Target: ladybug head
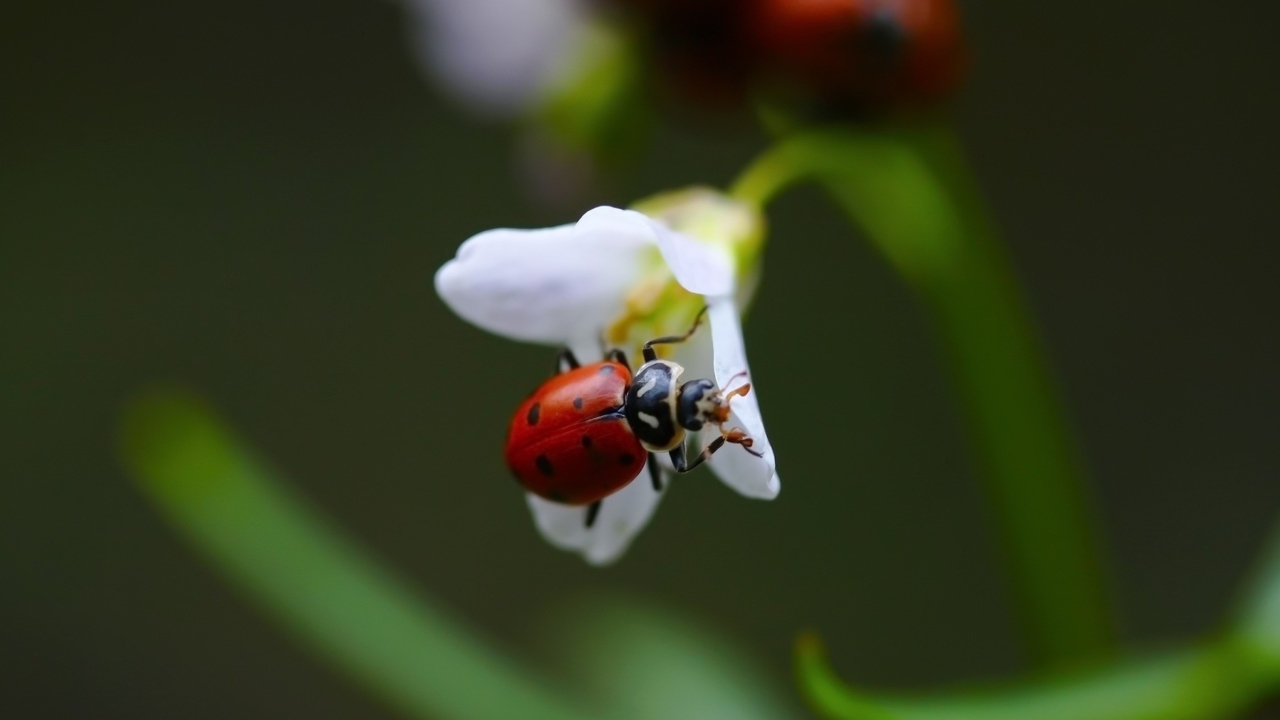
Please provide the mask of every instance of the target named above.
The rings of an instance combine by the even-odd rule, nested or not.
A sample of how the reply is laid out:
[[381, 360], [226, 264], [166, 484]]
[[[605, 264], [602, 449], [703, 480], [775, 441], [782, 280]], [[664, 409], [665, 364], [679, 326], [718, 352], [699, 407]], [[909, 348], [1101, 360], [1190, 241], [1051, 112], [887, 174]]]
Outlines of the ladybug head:
[[687, 430], [699, 432], [706, 423], [721, 424], [728, 418], [728, 403], [716, 387], [715, 383], [707, 379], [698, 379], [683, 383], [679, 391], [676, 407], [676, 419], [679, 425]]
[[680, 388], [676, 405], [676, 419], [679, 425], [689, 431], [699, 431], [707, 424], [713, 424], [718, 428], [725, 441], [740, 445], [754, 454], [751, 449], [753, 440], [740, 429], [725, 430], [723, 426], [728, 420], [730, 412], [730, 400], [734, 397], [747, 394], [750, 390], [750, 383], [745, 383], [726, 394], [719, 390], [713, 381], [706, 379], [698, 379], [684, 383]]

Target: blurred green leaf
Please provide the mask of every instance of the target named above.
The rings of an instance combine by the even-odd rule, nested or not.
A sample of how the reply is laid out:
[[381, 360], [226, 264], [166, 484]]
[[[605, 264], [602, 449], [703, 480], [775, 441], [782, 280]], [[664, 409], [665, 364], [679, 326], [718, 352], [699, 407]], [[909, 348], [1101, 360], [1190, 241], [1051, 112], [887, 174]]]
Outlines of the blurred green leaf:
[[564, 655], [575, 678], [591, 691], [598, 702], [618, 716], [647, 720], [792, 720], [799, 715], [788, 699], [789, 690], [778, 686], [743, 647], [693, 622], [631, 602], [593, 597], [558, 609], [552, 619], [553, 640]]
[[797, 644], [797, 673], [802, 691], [821, 716], [833, 720], [1205, 720], [1232, 717], [1274, 686], [1274, 674], [1263, 672], [1257, 656], [1246, 647], [1227, 640], [1179, 652], [1165, 654], [1017, 686], [952, 693], [917, 698], [870, 695], [845, 686], [831, 671], [819, 640], [807, 635]]
[[1280, 525], [1273, 532], [1244, 595], [1231, 627], [1239, 641], [1249, 644], [1280, 676]]
[[583, 718], [522, 670], [480, 642], [461, 622], [415, 595], [381, 565], [329, 526], [272, 475], [201, 401], [182, 393], [157, 393], [130, 405], [123, 421], [123, 455], [129, 469], [162, 514], [187, 537], [188, 541], [250, 599], [285, 625], [317, 653], [407, 716], [451, 720], [576, 720]]

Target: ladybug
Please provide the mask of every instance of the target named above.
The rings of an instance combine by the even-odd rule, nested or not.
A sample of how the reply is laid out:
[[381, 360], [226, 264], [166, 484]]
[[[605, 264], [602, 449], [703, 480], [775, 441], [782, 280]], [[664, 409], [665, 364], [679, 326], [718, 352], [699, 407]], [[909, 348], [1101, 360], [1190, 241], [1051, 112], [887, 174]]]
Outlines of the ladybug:
[[[561, 352], [561, 366], [569, 368], [545, 382], [518, 406], [510, 422], [505, 448], [505, 460], [518, 481], [530, 492], [550, 501], [573, 506], [588, 506], [585, 522], [591, 528], [603, 500], [632, 482], [647, 464], [654, 491], [662, 491], [663, 479], [654, 454], [668, 453], [676, 473], [685, 473], [699, 466], [727, 442], [740, 445], [751, 454], [752, 439], [739, 429], [725, 430], [731, 398], [750, 392], [749, 382], [725, 394], [709, 379], [697, 379], [677, 384], [684, 369], [675, 362], [658, 358], [654, 345], [682, 343], [694, 334], [707, 310], [704, 306], [688, 333], [651, 340], [643, 346], [644, 362], [633, 375], [622, 351], [614, 349], [600, 362], [581, 366], [570, 350]], [[708, 424], [715, 425], [721, 434], [690, 461], [686, 456], [686, 434], [699, 431]]]
[[828, 100], [869, 109], [926, 106], [951, 95], [962, 81], [966, 63], [959, 16], [954, 0], [759, 0], [754, 19], [758, 46], [782, 75]]

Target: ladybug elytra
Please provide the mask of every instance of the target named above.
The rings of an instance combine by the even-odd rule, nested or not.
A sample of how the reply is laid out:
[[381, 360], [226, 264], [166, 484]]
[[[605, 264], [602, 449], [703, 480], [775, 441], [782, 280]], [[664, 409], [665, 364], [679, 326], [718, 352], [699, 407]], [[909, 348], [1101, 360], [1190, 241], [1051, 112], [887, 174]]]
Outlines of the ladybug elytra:
[[[676, 473], [686, 473], [703, 463], [726, 443], [738, 444], [751, 453], [752, 439], [739, 429], [725, 430], [731, 398], [750, 392], [749, 382], [725, 394], [708, 378], [677, 383], [684, 369], [676, 363], [658, 358], [653, 345], [681, 343], [693, 335], [706, 311], [705, 307], [686, 334], [653, 339], [643, 346], [644, 364], [632, 375], [623, 352], [613, 349], [604, 361], [582, 366], [568, 349], [561, 354], [561, 363], [569, 368], [546, 381], [518, 407], [511, 420], [505, 447], [506, 463], [526, 490], [553, 502], [588, 507], [585, 524], [592, 526], [602, 500], [634, 481], [647, 462], [654, 491], [662, 490], [662, 474], [654, 453], [668, 453]], [[687, 459], [685, 446], [688, 432], [697, 432], [710, 423], [721, 433], [692, 460]]]
[[760, 0], [755, 20], [757, 42], [779, 72], [828, 101], [872, 109], [928, 105], [948, 96], [961, 84], [966, 58], [955, 0]]

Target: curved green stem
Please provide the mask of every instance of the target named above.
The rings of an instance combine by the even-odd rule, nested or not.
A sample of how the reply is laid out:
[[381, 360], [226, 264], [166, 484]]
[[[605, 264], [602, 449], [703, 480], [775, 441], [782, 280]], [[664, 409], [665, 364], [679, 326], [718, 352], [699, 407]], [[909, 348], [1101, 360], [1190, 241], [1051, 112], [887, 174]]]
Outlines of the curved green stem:
[[1108, 596], [1099, 567], [1094, 521], [1083, 491], [1081, 464], [1066, 427], [1045, 359], [1008, 260], [985, 213], [954, 137], [943, 128], [885, 130], [836, 129], [802, 134], [782, 140], [743, 174], [731, 191], [737, 198], [761, 206], [783, 189], [804, 178], [819, 181], [891, 264], [923, 296], [936, 319], [965, 408], [973, 442], [982, 461], [1032, 652], [1047, 665], [1061, 665], [1104, 655], [1110, 650], [1113, 632]]
[[1274, 671], [1247, 646], [1226, 638], [1214, 643], [1118, 663], [1100, 669], [1061, 675], [1029, 684], [946, 693], [924, 697], [898, 697], [866, 694], [845, 685], [830, 672], [820, 643], [808, 636], [797, 645], [797, 670], [802, 691], [820, 716], [832, 720], [1214, 720], [1237, 716], [1274, 685]]
[[457, 619], [423, 601], [372, 558], [330, 528], [266, 469], [203, 404], [181, 395], [162, 394], [139, 401], [129, 409], [124, 422], [124, 460], [143, 491], [198, 550], [234, 582], [243, 593], [339, 669], [344, 670], [406, 716], [436, 720], [491, 720], [499, 717], [538, 720], [582, 720], [586, 718], [468, 632]]

